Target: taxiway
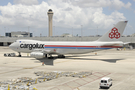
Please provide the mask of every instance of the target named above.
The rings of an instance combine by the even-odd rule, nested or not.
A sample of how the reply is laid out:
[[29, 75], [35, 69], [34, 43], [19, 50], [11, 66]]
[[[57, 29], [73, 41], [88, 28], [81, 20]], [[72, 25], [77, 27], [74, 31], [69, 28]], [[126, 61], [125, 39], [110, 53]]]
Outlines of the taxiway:
[[[3, 81], [16, 78], [25, 77], [37, 78], [38, 76], [35, 75], [34, 72], [42, 71], [47, 72], [57, 71], [74, 72], [78, 72], [85, 71], [92, 72], [92, 75], [89, 76], [84, 78], [70, 77], [62, 77], [48, 81], [42, 83], [38, 83], [34, 85], [39, 90], [100, 90], [99, 87], [99, 82], [102, 77], [111, 77], [113, 80], [113, 84], [111, 88], [108, 90], [135, 90], [135, 50], [128, 50], [117, 51], [116, 49], [100, 51], [96, 55], [93, 53], [84, 54], [80, 55], [66, 55], [66, 59], [59, 59], [55, 58], [51, 60], [49, 59], [44, 59], [38, 60], [34, 58], [29, 57], [26, 53], [22, 53], [22, 57], [4, 57], [3, 54], [6, 53], [11, 53], [15, 51], [13, 51], [7, 47], [0, 47], [0, 81]], [[46, 65], [42, 66], [42, 62], [43, 62], [48, 65]]]

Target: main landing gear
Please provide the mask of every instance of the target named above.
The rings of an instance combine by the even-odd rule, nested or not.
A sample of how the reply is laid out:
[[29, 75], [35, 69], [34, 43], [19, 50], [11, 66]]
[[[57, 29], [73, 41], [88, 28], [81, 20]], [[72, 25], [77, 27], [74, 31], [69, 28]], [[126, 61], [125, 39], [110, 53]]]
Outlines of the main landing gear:
[[65, 58], [65, 56], [63, 55], [58, 55], [58, 58]]
[[47, 57], [49, 59], [53, 59], [54, 57], [53, 58], [51, 54], [48, 54]]
[[[55, 58], [50, 54], [47, 55], [46, 53], [46, 58], [51, 59]], [[65, 56], [63, 55], [58, 55], [57, 59], [58, 58], [65, 58]]]

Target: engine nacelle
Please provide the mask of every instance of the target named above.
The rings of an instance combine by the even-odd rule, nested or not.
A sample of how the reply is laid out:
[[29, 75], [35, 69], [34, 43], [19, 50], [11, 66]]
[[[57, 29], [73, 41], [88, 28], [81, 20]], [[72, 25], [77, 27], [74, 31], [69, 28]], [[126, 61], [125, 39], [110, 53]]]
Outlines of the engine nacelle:
[[38, 58], [44, 58], [45, 56], [45, 54], [40, 52], [31, 52], [30, 55], [31, 57]]

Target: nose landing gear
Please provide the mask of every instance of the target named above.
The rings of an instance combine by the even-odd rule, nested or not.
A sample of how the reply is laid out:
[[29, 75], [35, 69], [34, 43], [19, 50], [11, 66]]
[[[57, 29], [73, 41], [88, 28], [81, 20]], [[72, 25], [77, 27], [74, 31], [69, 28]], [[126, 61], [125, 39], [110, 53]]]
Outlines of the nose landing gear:
[[19, 52], [17, 53], [19, 53], [18, 57], [21, 57], [21, 53]]

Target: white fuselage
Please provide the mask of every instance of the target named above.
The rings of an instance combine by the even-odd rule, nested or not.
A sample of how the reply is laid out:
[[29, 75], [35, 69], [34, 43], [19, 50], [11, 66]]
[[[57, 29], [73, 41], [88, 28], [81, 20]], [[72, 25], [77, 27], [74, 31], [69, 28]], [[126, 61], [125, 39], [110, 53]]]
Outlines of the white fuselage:
[[44, 53], [55, 54], [79, 54], [88, 53], [94, 51], [109, 49], [122, 47], [123, 46], [123, 42], [119, 41], [115, 41], [105, 42], [100, 41], [86, 42], [68, 41], [70, 42], [64, 41], [45, 41], [29, 40], [17, 40], [16, 42], [12, 43], [9, 47], [13, 50], [18, 52], [29, 53], [33, 52], [33, 50], [38, 49], [42, 50]]
[[119, 22], [105, 34], [96, 41], [88, 42], [90, 41], [86, 42], [70, 41], [45, 41], [29, 40], [18, 40], [13, 43], [9, 46], [12, 50], [19, 52], [19, 56], [21, 56], [20, 54], [21, 52], [26, 53], [30, 53], [31, 56], [37, 58], [42, 58], [50, 56], [50, 58], [52, 58], [52, 54], [56, 54], [61, 58], [65, 57], [64, 54], [82, 54], [91, 52], [96, 51], [110, 49], [114, 48], [118, 48], [123, 47], [123, 42], [119, 41], [121, 36], [124, 31], [125, 28], [127, 24], [127, 21], [121, 21]]

